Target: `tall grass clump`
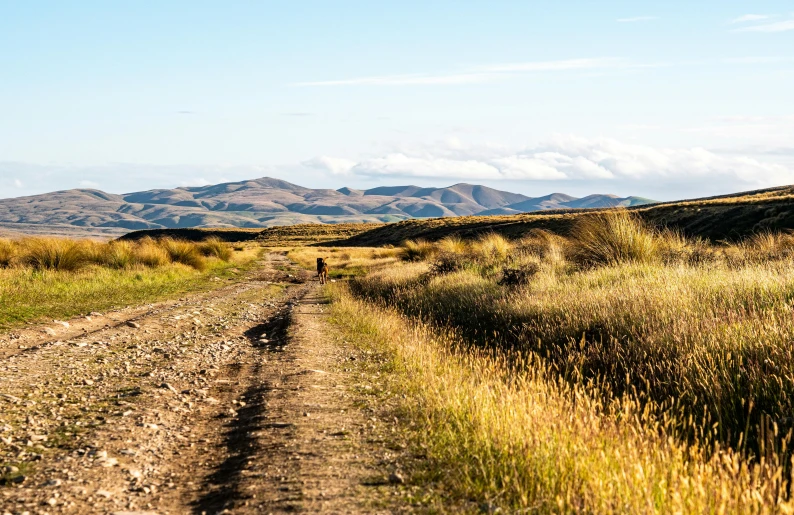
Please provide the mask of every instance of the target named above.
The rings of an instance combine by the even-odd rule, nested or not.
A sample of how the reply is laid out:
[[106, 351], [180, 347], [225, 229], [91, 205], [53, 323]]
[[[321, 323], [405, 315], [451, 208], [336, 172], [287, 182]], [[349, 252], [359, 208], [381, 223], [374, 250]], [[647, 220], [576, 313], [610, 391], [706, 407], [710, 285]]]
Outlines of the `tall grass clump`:
[[437, 252], [435, 245], [424, 240], [407, 240], [402, 244], [400, 256], [403, 261], [420, 261], [427, 260], [434, 256]]
[[498, 264], [506, 262], [510, 254], [514, 247], [511, 242], [499, 234], [495, 233], [487, 233], [471, 243], [473, 253], [480, 261], [490, 264]]
[[651, 263], [659, 260], [662, 243], [658, 234], [647, 226], [641, 219], [625, 210], [616, 210], [582, 217], [572, 229], [572, 237], [575, 243], [575, 256], [580, 262], [593, 265], [616, 264], [628, 262], [643, 263]]
[[137, 242], [133, 252], [133, 259], [135, 263], [145, 267], [154, 268], [164, 266], [170, 263], [170, 256], [163, 247], [154, 240], [147, 237]]
[[198, 270], [203, 270], [206, 266], [206, 262], [198, 248], [194, 243], [186, 241], [166, 238], [160, 240], [160, 244], [166, 252], [173, 263], [180, 263], [189, 266]]
[[21, 241], [21, 260], [24, 264], [36, 269], [43, 270], [74, 271], [90, 264], [89, 243], [80, 241], [55, 238], [29, 238]]
[[233, 250], [229, 244], [216, 237], [211, 237], [199, 243], [198, 248], [201, 254], [206, 257], [215, 258], [227, 262], [232, 258]]
[[6, 268], [11, 267], [14, 262], [17, 254], [17, 250], [15, 244], [9, 240], [5, 239], [0, 239], [0, 268]]
[[113, 241], [106, 244], [95, 247], [94, 252], [95, 256], [94, 259], [96, 263], [110, 268], [119, 269], [125, 269], [129, 268], [135, 264], [135, 251], [136, 245], [127, 241]]
[[439, 252], [449, 254], [465, 254], [469, 252], [469, 247], [467, 242], [457, 235], [451, 235], [443, 238], [436, 243], [436, 247]]

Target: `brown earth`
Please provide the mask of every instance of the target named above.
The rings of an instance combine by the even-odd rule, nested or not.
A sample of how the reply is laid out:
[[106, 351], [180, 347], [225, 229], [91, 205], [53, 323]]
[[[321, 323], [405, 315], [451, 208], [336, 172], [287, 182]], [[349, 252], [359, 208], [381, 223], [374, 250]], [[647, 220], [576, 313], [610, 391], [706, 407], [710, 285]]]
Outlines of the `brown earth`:
[[411, 460], [375, 398], [369, 394], [377, 380], [366, 372], [367, 355], [346, 342], [326, 320], [329, 312], [319, 286], [308, 273], [293, 268], [282, 255], [271, 254], [262, 269], [211, 292], [73, 321], [18, 331], [0, 339], [0, 514], [99, 513], [275, 513], [292, 512], [361, 513], [415, 511], [418, 487], [405, 485], [401, 468]]

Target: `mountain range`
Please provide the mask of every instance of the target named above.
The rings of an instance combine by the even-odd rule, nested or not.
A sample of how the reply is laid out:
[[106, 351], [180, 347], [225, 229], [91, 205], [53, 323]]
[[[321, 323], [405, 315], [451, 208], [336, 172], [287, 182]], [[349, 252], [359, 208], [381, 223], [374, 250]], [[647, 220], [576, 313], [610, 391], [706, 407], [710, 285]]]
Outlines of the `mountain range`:
[[227, 227], [250, 228], [302, 223], [389, 222], [413, 218], [508, 214], [555, 209], [595, 208], [649, 204], [655, 201], [639, 197], [622, 198], [612, 195], [590, 195], [579, 199], [559, 192], [535, 198], [482, 186], [462, 183], [443, 188], [425, 188], [414, 186], [386, 186], [363, 190], [343, 188], [337, 190], [305, 188], [273, 177], [207, 186], [152, 190], [118, 195], [91, 189], [76, 189], [18, 198], [0, 199], [0, 228], [24, 231], [25, 227], [46, 226], [89, 230], [94, 229], [107, 233], [144, 229], [200, 227]]

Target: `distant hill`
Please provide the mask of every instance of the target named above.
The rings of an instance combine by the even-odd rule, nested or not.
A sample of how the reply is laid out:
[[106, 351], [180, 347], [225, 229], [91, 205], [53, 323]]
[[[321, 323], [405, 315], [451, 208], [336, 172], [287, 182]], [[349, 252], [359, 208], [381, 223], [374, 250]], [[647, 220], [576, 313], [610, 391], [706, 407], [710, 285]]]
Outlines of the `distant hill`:
[[655, 201], [638, 197], [619, 198], [613, 195], [592, 195], [582, 198], [576, 198], [560, 193], [534, 198], [481, 186], [462, 183], [444, 188], [424, 188], [416, 186], [386, 186], [365, 190], [342, 188], [338, 190], [307, 188], [274, 178], [260, 179], [199, 187], [151, 190], [119, 195], [88, 189], [76, 189], [33, 196], [0, 200], [0, 230], [23, 232], [41, 232], [43, 227], [108, 234], [147, 229], [208, 228], [259, 228], [306, 223], [346, 223], [391, 222], [417, 218], [430, 218], [472, 215], [500, 215], [559, 209], [594, 208], [648, 204]]

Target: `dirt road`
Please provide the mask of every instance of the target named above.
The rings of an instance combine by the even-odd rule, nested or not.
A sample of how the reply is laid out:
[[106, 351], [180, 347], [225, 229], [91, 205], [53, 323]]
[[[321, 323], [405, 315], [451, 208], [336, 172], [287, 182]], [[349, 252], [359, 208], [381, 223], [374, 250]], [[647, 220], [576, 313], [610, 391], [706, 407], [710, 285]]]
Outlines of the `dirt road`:
[[359, 351], [347, 345], [326, 320], [328, 311], [319, 286], [307, 273], [294, 268], [280, 255], [272, 254], [257, 272], [211, 292], [192, 295], [176, 301], [124, 310], [17, 332], [0, 339], [0, 514], [45, 513], [135, 513], [180, 514], [313, 512], [342, 513], [391, 513], [411, 510], [393, 442], [387, 443], [389, 424], [381, 420], [365, 394], [367, 377], [354, 367]]

